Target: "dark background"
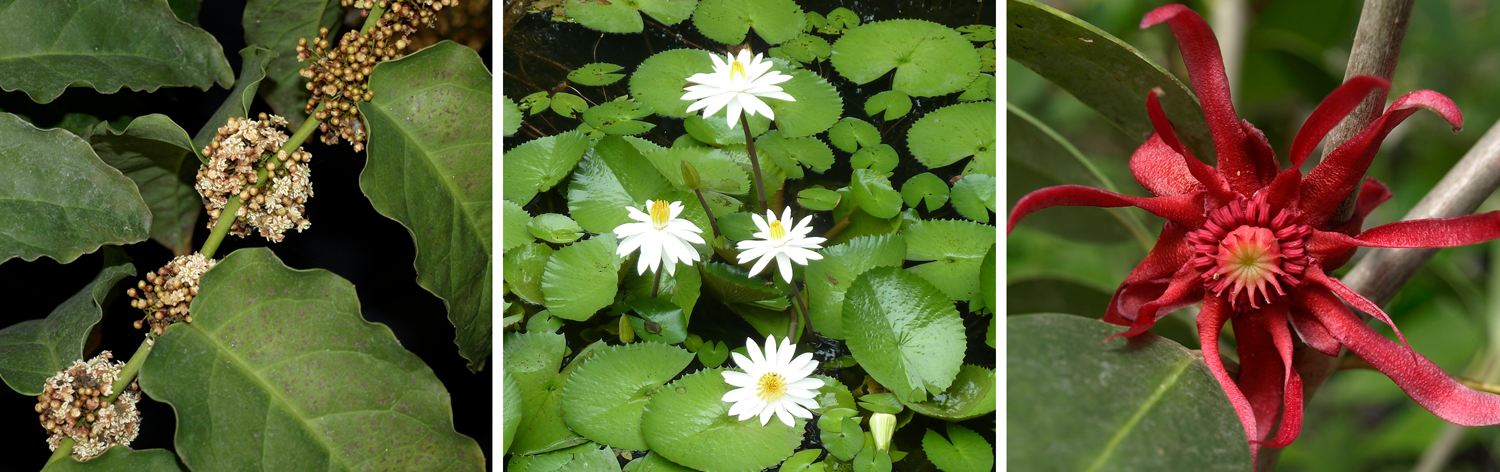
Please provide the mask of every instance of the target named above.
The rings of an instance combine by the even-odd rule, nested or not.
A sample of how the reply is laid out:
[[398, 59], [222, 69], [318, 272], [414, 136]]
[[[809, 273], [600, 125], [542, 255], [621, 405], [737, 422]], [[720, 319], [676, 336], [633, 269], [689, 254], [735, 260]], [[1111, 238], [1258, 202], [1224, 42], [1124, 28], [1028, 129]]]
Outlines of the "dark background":
[[[365, 164], [365, 153], [353, 153], [347, 142], [332, 146], [320, 144], [315, 133], [303, 146], [315, 156], [311, 163], [316, 193], [307, 205], [312, 227], [303, 233], [288, 232], [284, 242], [272, 245], [259, 236], [243, 239], [227, 236], [216, 255], [220, 258], [244, 247], [270, 247], [285, 264], [295, 269], [326, 269], [354, 283], [365, 319], [389, 326], [404, 347], [422, 358], [452, 395], [454, 429], [476, 440], [491, 463], [492, 375], [497, 366], [487, 359], [485, 371], [470, 373], [454, 342], [455, 332], [441, 300], [415, 284], [415, 247], [405, 227], [375, 212], [358, 187], [358, 177]], [[106, 119], [159, 113], [166, 114], [191, 134], [197, 133], [230, 92], [217, 86], [207, 91], [188, 88], [163, 88], [154, 93], [123, 91], [104, 95], [87, 88], [71, 88], [57, 100], [45, 105], [34, 104], [23, 92], [0, 92], [0, 109], [25, 116], [40, 128], [55, 127], [65, 113], [85, 113]], [[101, 270], [102, 256], [97, 251], [64, 265], [46, 257], [30, 262], [13, 259], [0, 264], [0, 283], [15, 295], [0, 314], [0, 327], [47, 316], [53, 308], [83, 288]], [[170, 250], [149, 240], [126, 247], [138, 275], [119, 284], [104, 308], [104, 316], [86, 355], [91, 358], [101, 350], [113, 350], [117, 360], [125, 361], [139, 345], [145, 332], [131, 325], [144, 314], [130, 305], [122, 290], [173, 258]], [[13, 428], [6, 437], [12, 440], [2, 470], [39, 470], [50, 455], [45, 443], [47, 435], [38, 423], [33, 408], [36, 399], [0, 387], [0, 423]], [[242, 61], [237, 52], [246, 45], [241, 24], [244, 1], [203, 2], [199, 20], [202, 27], [218, 39], [238, 78]], [[130, 446], [135, 449], [160, 448], [173, 450], [174, 412], [170, 406], [147, 398], [139, 404], [143, 419], [140, 435]], [[201, 247], [208, 234], [206, 215], [201, 215], [194, 237], [194, 248]], [[490, 45], [479, 51], [487, 66], [493, 62]], [[263, 101], [258, 100], [250, 113], [272, 112]], [[285, 56], [296, 51], [277, 51]]]

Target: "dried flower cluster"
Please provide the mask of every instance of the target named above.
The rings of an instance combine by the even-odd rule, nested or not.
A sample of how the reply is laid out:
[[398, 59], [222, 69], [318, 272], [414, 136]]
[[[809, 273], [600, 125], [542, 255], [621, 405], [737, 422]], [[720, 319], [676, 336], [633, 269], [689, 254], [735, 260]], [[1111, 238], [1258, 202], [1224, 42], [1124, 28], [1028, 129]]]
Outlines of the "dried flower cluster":
[[[203, 154], [211, 161], [200, 169], [195, 187], [203, 198], [210, 217], [209, 228], [215, 225], [232, 194], [242, 202], [229, 233], [243, 237], [249, 234], [251, 228], [258, 229], [261, 236], [273, 242], [281, 242], [288, 229], [305, 230], [311, 225], [306, 216], [305, 202], [313, 194], [310, 182], [310, 154], [300, 148], [289, 154], [278, 149], [287, 141], [287, 135], [276, 128], [287, 124], [283, 118], [262, 113], [259, 120], [231, 119], [217, 134]], [[264, 184], [254, 167], [270, 153], [276, 157], [264, 164], [270, 184]]]
[[132, 298], [131, 305], [144, 311], [146, 315], [143, 319], [134, 322], [135, 329], [142, 329], [144, 320], [151, 328], [149, 337], [160, 336], [169, 325], [180, 322], [192, 323], [189, 306], [199, 290], [199, 280], [203, 273], [214, 266], [216, 262], [196, 253], [178, 256], [156, 272], [148, 272], [145, 279], [138, 281], [137, 286], [127, 290], [127, 294]]
[[116, 381], [123, 363], [109, 363], [112, 355], [108, 350], [86, 362], [78, 359], [67, 369], [48, 379], [35, 407], [42, 425], [51, 435], [47, 441], [51, 450], [56, 451], [64, 435], [76, 441], [71, 455], [81, 461], [98, 456], [114, 445], [129, 445], [139, 431], [140, 417], [135, 404], [141, 399], [135, 382], [112, 403], [104, 403], [113, 392], [112, 384]]
[[[370, 101], [374, 97], [368, 86], [368, 77], [377, 63], [402, 57], [409, 42], [408, 37], [415, 31], [417, 25], [432, 25], [437, 11], [457, 4], [457, 0], [377, 0], [385, 12], [367, 32], [353, 30], [346, 32], [332, 49], [327, 38], [330, 32], [326, 27], [319, 30], [319, 37], [309, 42], [307, 38], [300, 38], [297, 48], [299, 62], [315, 59], [298, 73], [310, 80], [306, 86], [312, 94], [303, 110], [320, 121], [321, 141], [330, 145], [337, 144], [340, 138], [350, 141], [355, 151], [363, 151], [366, 136], [355, 101]], [[370, 10], [376, 0], [342, 0], [342, 6]], [[324, 109], [315, 110], [320, 103]]]

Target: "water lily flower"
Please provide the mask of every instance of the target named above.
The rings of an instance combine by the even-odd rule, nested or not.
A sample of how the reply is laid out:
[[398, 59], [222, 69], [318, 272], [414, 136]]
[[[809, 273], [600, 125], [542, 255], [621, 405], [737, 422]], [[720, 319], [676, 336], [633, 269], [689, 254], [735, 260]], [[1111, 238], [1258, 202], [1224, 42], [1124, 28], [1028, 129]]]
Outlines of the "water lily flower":
[[782, 88], [776, 85], [792, 78], [777, 71], [770, 71], [773, 63], [763, 60], [761, 54], [756, 54], [752, 60], [748, 48], [740, 50], [737, 57], [731, 52], [722, 59], [713, 53], [709, 53], [714, 62], [714, 72], [710, 74], [698, 73], [686, 79], [696, 85], [688, 86], [682, 100], [695, 100], [686, 111], [690, 113], [703, 108], [703, 118], [708, 118], [727, 106], [727, 123], [731, 129], [736, 127], [742, 110], [749, 115], [764, 114], [767, 118], [774, 119], [774, 112], [760, 97], [791, 101], [795, 101], [794, 97], [784, 92]]
[[[1147, 110], [1155, 131], [1129, 160], [1135, 178], [1156, 196], [1145, 199], [1082, 186], [1066, 185], [1041, 189], [1018, 200], [1009, 218], [1008, 231], [1030, 212], [1053, 206], [1138, 207], [1167, 219], [1155, 247], [1115, 291], [1103, 320], [1130, 328], [1114, 336], [1139, 336], [1170, 311], [1203, 301], [1197, 323], [1205, 361], [1225, 391], [1244, 426], [1254, 456], [1261, 446], [1284, 447], [1300, 432], [1303, 409], [1302, 381], [1291, 364], [1295, 338], [1330, 357], [1346, 347], [1389, 377], [1414, 400], [1439, 417], [1462, 426], [1500, 425], [1500, 396], [1468, 389], [1402, 340], [1396, 343], [1375, 332], [1345, 306], [1345, 302], [1395, 328], [1382, 309], [1328, 274], [1349, 260], [1357, 246], [1397, 248], [1450, 247], [1500, 238], [1500, 211], [1452, 218], [1394, 222], [1359, 233], [1366, 214], [1392, 196], [1387, 186], [1373, 179], [1361, 181], [1382, 140], [1398, 124], [1421, 108], [1435, 112], [1457, 131], [1463, 122], [1455, 103], [1437, 92], [1421, 90], [1401, 96], [1377, 119], [1332, 152], [1305, 176], [1298, 169], [1324, 136], [1372, 91], [1390, 89], [1387, 80], [1368, 76], [1354, 77], [1337, 88], [1315, 109], [1292, 141], [1289, 168], [1280, 169], [1269, 143], [1257, 128], [1238, 118], [1231, 103], [1222, 58], [1212, 31], [1198, 14], [1179, 4], [1151, 10], [1140, 23], [1143, 28], [1166, 22], [1177, 39], [1215, 144], [1217, 168], [1201, 163], [1182, 145], [1158, 102], [1157, 91], [1147, 94]], [[1220, 331], [1231, 317], [1241, 364], [1237, 378], [1226, 372], [1218, 351]], [[1338, 218], [1340, 202], [1360, 187], [1351, 217]]]
[[736, 247], [743, 251], [738, 256], [738, 262], [742, 264], [753, 259], [759, 259], [751, 268], [749, 275], [753, 276], [759, 273], [772, 260], [776, 260], [784, 280], [789, 283], [793, 280], [791, 260], [800, 265], [806, 265], [808, 261], [822, 259], [821, 255], [812, 250], [821, 249], [820, 243], [824, 242], [826, 238], [816, 237], [805, 237], [813, 230], [810, 226], [811, 216], [807, 216], [788, 232], [786, 225], [792, 221], [791, 208], [786, 207], [781, 218], [777, 219], [774, 213], [768, 210], [764, 219], [759, 215], [752, 214], [752, 220], [760, 231], [752, 234], [756, 239], [740, 241]]
[[645, 206], [650, 214], [628, 206], [629, 217], [639, 222], [620, 224], [613, 231], [620, 240], [616, 253], [622, 257], [627, 257], [638, 248], [641, 253], [637, 266], [638, 274], [642, 274], [649, 268], [653, 273], [659, 270], [659, 266], [664, 265], [669, 275], [675, 275], [675, 266], [679, 260], [689, 266], [700, 257], [690, 243], [705, 244], [704, 240], [697, 234], [703, 232], [690, 221], [678, 218], [684, 208], [681, 202], [668, 203], [663, 200], [647, 200]]
[[768, 336], [764, 345], [764, 354], [754, 340], [747, 338], [746, 343], [749, 358], [738, 353], [731, 353], [736, 363], [745, 372], [725, 371], [721, 373], [727, 383], [738, 388], [728, 392], [722, 397], [722, 401], [733, 403], [727, 414], [743, 421], [758, 415], [762, 426], [766, 425], [773, 414], [787, 426], [794, 426], [792, 416], [809, 419], [813, 417], [809, 410], [819, 408], [815, 399], [818, 389], [825, 385], [822, 380], [809, 377], [820, 363], [812, 359], [812, 353], [804, 353], [793, 358], [795, 347], [788, 339], [783, 339], [778, 350], [773, 336]]

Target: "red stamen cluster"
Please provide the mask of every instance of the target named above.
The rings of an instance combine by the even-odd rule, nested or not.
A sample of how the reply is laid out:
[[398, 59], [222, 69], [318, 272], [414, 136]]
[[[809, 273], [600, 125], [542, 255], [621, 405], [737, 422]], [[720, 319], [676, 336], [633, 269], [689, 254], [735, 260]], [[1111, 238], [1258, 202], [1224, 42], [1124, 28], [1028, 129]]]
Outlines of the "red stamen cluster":
[[[1231, 308], [1242, 309], [1247, 301], [1250, 309], [1260, 309], [1259, 300], [1269, 305], [1286, 297], [1281, 282], [1295, 288], [1301, 283], [1300, 276], [1309, 264], [1304, 239], [1313, 231], [1309, 226], [1291, 223], [1293, 215], [1282, 209], [1272, 219], [1270, 207], [1263, 192], [1251, 200], [1238, 199], [1210, 213], [1204, 227], [1189, 234], [1188, 239], [1194, 248], [1193, 264], [1199, 269], [1206, 289], [1229, 300]], [[1269, 288], [1275, 288], [1275, 295], [1271, 294]]]

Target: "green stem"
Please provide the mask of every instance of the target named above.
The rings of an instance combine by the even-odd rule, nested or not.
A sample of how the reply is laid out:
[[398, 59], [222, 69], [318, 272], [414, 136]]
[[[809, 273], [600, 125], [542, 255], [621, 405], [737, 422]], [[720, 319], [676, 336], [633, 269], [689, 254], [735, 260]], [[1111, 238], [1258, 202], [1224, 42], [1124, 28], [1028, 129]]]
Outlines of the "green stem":
[[758, 201], [759, 205], [758, 212], [763, 212], [767, 210], [767, 200], [765, 188], [762, 180], [762, 176], [754, 144], [754, 140], [749, 127], [748, 116], [742, 110], [740, 120], [745, 135], [748, 157], [752, 165], [754, 176], [754, 182], [757, 192]]
[[153, 347], [153, 343], [144, 340], [122, 369], [114, 383], [111, 383], [112, 393], [103, 400], [103, 404], [110, 404], [119, 397], [122, 392], [126, 390], [135, 379]]
[[659, 289], [659, 285], [662, 277], [662, 272], [667, 268], [662, 267], [655, 271], [655, 272], [651, 295], [652, 298], [656, 298], [658, 294]]
[[50, 465], [52, 463], [65, 458], [70, 455], [75, 444], [75, 442], [72, 438], [65, 435], [60, 442], [59, 445], [52, 455], [47, 461], [46, 464]]
[[[212, 259], [217, 250], [233, 224], [238, 219], [235, 215], [241, 204], [237, 196], [240, 192], [235, 192], [227, 197], [227, 202], [209, 236], [199, 252], [207, 259]], [[284, 144], [280, 150], [291, 155], [316, 129], [321, 122], [315, 118], [317, 112], [323, 109], [321, 103], [298, 129]], [[264, 167], [259, 167], [256, 187], [262, 187], [269, 181], [267, 173]], [[262, 161], [268, 160], [263, 157]]]

